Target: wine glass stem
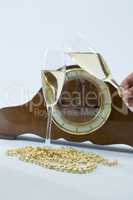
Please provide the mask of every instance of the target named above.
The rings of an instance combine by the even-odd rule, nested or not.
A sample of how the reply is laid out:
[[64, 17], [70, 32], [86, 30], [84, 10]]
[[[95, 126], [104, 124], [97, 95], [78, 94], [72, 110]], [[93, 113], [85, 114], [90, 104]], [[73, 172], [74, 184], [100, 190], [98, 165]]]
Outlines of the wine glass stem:
[[48, 116], [47, 121], [46, 137], [45, 144], [49, 146], [51, 143], [51, 134], [52, 120], [53, 110], [53, 106], [51, 105], [47, 107], [47, 112]]

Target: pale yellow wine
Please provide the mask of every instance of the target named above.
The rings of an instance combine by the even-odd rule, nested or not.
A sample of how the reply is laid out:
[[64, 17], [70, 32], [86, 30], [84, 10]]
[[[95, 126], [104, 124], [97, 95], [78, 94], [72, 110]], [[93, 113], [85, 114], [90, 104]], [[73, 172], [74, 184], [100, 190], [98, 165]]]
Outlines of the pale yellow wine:
[[122, 96], [122, 91], [119, 85], [113, 78], [111, 72], [102, 56], [101, 55], [97, 53], [83, 52], [71, 52], [69, 53], [68, 53], [74, 61], [77, 64], [86, 71], [95, 77], [106, 82], [108, 82], [110, 83], [117, 89], [120, 96], [121, 98]]
[[42, 78], [43, 90], [44, 96], [47, 106], [53, 105], [57, 104], [58, 101], [61, 94], [61, 93], [63, 86], [65, 78], [65, 74], [63, 70], [45, 70], [43, 71], [42, 72]]
[[95, 53], [83, 52], [70, 52], [69, 54], [74, 61], [75, 62], [86, 71], [92, 75], [102, 80], [105, 80], [111, 73], [108, 68], [105, 62], [101, 56]]

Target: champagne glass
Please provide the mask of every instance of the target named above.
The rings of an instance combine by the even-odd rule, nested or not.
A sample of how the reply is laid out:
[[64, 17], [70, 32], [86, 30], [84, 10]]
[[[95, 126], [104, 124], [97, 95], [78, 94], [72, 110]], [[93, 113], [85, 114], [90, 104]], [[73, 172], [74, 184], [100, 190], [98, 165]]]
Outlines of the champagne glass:
[[51, 128], [52, 122], [53, 108], [57, 103], [61, 94], [62, 89], [64, 84], [66, 70], [65, 61], [65, 54], [62, 52], [58, 50], [46, 50], [44, 54], [44, 67], [43, 65], [44, 70], [41, 71], [42, 83], [43, 93], [47, 109], [47, 116], [48, 114], [47, 120], [46, 137], [45, 144], [48, 146], [52, 145], [51, 144]]
[[93, 48], [90, 45], [84, 37], [84, 36], [80, 34], [77, 38], [76, 36], [72, 42], [71, 40], [70, 46], [67, 48], [66, 53], [70, 56], [72, 60], [86, 71], [95, 77], [111, 84], [117, 89], [120, 96], [122, 96], [122, 92], [120, 87], [118, 83], [113, 79], [112, 74], [109, 68], [101, 54], [100, 54]]

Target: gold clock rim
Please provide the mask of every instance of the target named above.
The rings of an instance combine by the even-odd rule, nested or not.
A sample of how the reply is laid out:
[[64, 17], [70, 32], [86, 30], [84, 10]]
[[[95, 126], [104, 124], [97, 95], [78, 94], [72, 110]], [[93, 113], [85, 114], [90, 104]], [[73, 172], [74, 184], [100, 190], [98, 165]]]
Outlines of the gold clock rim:
[[[55, 125], [60, 129], [65, 132], [69, 134], [78, 136], [91, 134], [93, 132], [102, 127], [106, 122], [109, 117], [112, 110], [112, 106], [110, 102], [110, 104], [108, 114], [106, 117], [105, 121], [102, 121], [104, 122], [99, 125], [99, 126], [88, 132], [83, 132], [77, 133], [79, 132], [73, 132], [67, 129], [62, 127], [61, 125], [56, 122], [55, 118], [52, 117], [52, 120]], [[67, 69], [66, 68], [66, 73], [73, 71], [78, 71], [76, 70], [80, 71], [84, 71], [82, 68], [78, 67], [73, 67], [75, 68]], [[110, 92], [108, 86], [107, 87], [107, 91], [110, 97], [109, 97], [111, 101], [111, 97]], [[99, 111], [94, 118], [92, 118], [89, 122], [90, 124], [90, 121], [94, 120], [96, 118], [100, 111]], [[79, 123], [81, 122], [77, 123], [78, 124], [88, 124], [88, 122]], [[89, 75], [94, 78], [91, 79], [95, 80], [96, 78], [89, 74]], [[107, 84], [103, 81], [105, 85]], [[76, 124], [74, 121], [73, 124]], [[100, 109], [101, 111], [101, 106]], [[87, 71], [86, 73], [88, 73]]]

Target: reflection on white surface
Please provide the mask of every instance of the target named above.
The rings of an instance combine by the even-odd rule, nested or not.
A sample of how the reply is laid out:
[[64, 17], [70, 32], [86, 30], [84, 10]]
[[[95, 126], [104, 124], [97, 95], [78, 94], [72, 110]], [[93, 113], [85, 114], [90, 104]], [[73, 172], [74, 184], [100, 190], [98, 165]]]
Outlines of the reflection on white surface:
[[59, 200], [66, 199], [64, 200], [73, 199], [82, 200], [80, 199], [89, 200], [87, 199], [96, 200], [110, 200], [117, 199], [126, 200], [124, 199], [133, 200], [133, 195], [132, 191], [133, 179], [132, 174], [133, 170], [132, 168], [133, 158], [132, 154], [115, 152], [106, 151], [93, 149], [88, 150], [102, 155], [110, 159], [118, 159], [119, 163], [119, 166], [111, 168], [106, 167], [102, 166], [98, 167], [96, 171], [92, 173], [84, 175], [72, 174], [56, 172], [52, 170], [47, 170], [37, 166], [27, 163], [20, 161], [16, 158], [10, 158], [5, 155], [6, 150], [11, 148], [27, 146], [28, 145], [41, 146], [44, 144], [41, 142], [33, 142], [21, 140], [12, 141], [6, 140], [0, 140], [0, 175], [1, 179], [0, 184], [1, 199], [7, 200], [12, 199], [16, 200], [18, 199], [30, 199], [34, 200], [44, 198], [48, 200], [56, 199]]

